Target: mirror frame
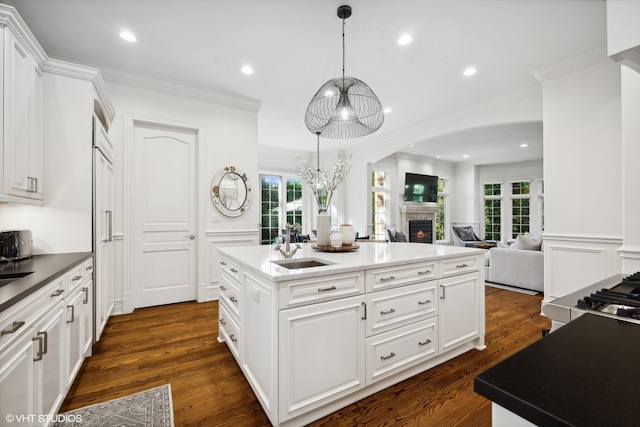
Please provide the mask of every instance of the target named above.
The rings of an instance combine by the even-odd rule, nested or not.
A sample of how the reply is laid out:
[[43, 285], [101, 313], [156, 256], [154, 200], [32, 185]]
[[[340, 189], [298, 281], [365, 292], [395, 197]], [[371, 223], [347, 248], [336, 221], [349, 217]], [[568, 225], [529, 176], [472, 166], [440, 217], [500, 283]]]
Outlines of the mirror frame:
[[[234, 166], [223, 167], [214, 177], [211, 186], [211, 194], [214, 205], [223, 215], [230, 217], [236, 217], [245, 213], [250, 205], [252, 200], [252, 196], [251, 187], [248, 180], [247, 175], [239, 170]], [[222, 181], [225, 177], [229, 177], [233, 175], [237, 176], [237, 178], [231, 178], [239, 180], [245, 186], [245, 198], [238, 206], [229, 207], [224, 205], [219, 193], [220, 185]]]

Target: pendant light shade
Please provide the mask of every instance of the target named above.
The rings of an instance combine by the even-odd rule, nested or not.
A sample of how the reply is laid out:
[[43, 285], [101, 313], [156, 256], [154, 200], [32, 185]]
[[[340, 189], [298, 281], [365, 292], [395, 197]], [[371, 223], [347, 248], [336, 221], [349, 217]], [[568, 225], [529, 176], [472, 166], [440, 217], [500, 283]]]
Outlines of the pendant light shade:
[[308, 129], [314, 134], [321, 133], [323, 137], [334, 139], [344, 139], [361, 137], [372, 133], [379, 129], [384, 121], [384, 116], [381, 104], [374, 92], [362, 80], [345, 76], [345, 64], [344, 27], [345, 21], [351, 14], [351, 7], [341, 5], [338, 9], [338, 15], [343, 21], [343, 72], [342, 77], [331, 79], [318, 90], [312, 99], [307, 109], [305, 117], [305, 123]]

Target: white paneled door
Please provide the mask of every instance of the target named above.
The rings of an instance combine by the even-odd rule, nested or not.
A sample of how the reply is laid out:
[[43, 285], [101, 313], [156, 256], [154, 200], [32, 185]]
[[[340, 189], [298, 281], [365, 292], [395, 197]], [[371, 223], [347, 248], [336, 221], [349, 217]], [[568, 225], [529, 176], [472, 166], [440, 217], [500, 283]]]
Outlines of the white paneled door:
[[134, 279], [132, 286], [134, 308], [145, 307], [192, 300], [196, 300], [196, 156], [196, 135], [194, 131], [159, 125], [136, 123], [135, 128], [134, 166], [133, 170], [134, 190], [133, 204], [134, 216], [134, 255], [133, 259]]

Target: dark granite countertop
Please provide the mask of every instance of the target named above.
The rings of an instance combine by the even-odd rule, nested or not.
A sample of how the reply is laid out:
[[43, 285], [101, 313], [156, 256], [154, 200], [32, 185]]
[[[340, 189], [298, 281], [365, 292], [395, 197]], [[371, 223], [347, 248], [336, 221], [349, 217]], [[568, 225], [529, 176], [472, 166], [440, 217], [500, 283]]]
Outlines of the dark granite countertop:
[[6, 263], [0, 263], [0, 274], [33, 272], [33, 273], [0, 287], [0, 312], [2, 312], [58, 277], [68, 270], [80, 264], [92, 256], [92, 252], [80, 252], [78, 253], [46, 254], [36, 255], [30, 258]]
[[637, 405], [640, 383], [640, 370], [636, 369], [640, 361], [640, 325], [633, 323], [591, 314], [585, 314], [477, 376], [474, 381], [474, 390], [499, 405], [539, 426], [614, 426], [619, 427], [640, 425], [640, 412]]

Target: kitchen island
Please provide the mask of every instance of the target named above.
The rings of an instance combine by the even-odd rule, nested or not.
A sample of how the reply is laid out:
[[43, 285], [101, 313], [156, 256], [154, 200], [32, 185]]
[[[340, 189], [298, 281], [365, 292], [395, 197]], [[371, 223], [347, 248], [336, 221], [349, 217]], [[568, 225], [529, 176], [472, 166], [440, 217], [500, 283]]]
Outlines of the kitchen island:
[[354, 402], [475, 348], [484, 350], [484, 291], [483, 250], [416, 243], [381, 243], [359, 242], [358, 249], [338, 252], [315, 250], [313, 244], [304, 244], [291, 259], [287, 260], [271, 246], [233, 247], [220, 249], [221, 270], [219, 316], [219, 341], [226, 342], [273, 425], [292, 426], [305, 425]]

